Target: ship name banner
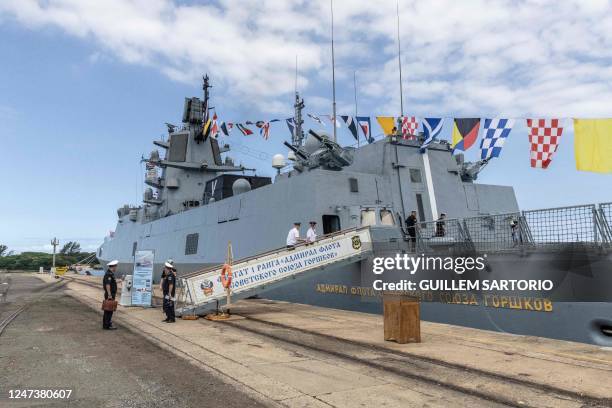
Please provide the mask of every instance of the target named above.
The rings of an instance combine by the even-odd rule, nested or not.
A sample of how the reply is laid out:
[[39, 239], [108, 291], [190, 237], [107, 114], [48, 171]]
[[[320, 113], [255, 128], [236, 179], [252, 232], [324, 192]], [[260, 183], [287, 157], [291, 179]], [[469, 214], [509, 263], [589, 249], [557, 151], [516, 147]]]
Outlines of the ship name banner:
[[[256, 258], [236, 263], [232, 266], [233, 278], [231, 286], [232, 292], [236, 293], [280, 280], [298, 274], [371, 252], [371, 238], [369, 228], [364, 228], [321, 239], [313, 244], [299, 246], [293, 249], [285, 249]], [[204, 274], [185, 278], [184, 282], [189, 291], [194, 305], [206, 303], [212, 300], [224, 297], [227, 293], [220, 280], [221, 267]]]

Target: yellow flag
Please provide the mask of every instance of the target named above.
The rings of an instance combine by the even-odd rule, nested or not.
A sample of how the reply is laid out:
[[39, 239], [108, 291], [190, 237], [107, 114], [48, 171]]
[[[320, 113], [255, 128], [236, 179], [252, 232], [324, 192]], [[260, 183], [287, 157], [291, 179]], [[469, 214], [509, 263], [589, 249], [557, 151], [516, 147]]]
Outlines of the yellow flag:
[[393, 128], [396, 127], [396, 122], [394, 117], [390, 117], [380, 116], [376, 118], [383, 131], [385, 135], [389, 135], [393, 134]]
[[574, 145], [576, 165], [577, 170], [604, 173], [612, 173], [612, 119], [574, 119]]
[[202, 134], [206, 137], [211, 124], [211, 119], [209, 118], [205, 123], [203, 127]]

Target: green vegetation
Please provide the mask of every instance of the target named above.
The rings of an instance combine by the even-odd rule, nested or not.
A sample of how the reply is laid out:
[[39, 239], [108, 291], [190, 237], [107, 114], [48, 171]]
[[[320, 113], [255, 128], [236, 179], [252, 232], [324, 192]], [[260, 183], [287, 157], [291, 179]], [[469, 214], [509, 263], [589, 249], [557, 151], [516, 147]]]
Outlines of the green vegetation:
[[6, 245], [0, 244], [0, 257], [6, 256], [13, 255], [13, 251], [8, 251], [8, 247]]
[[[52, 265], [52, 254], [43, 252], [25, 252], [18, 254], [14, 254], [4, 245], [0, 245], [0, 269], [17, 270], [38, 270], [41, 265], [46, 269], [50, 269]], [[70, 242], [62, 248], [63, 253], [56, 254], [56, 266], [58, 267], [71, 265], [93, 254], [86, 252], [80, 252], [80, 245], [75, 242]], [[90, 264], [97, 264], [98, 260], [94, 257]]]
[[79, 243], [77, 242], [70, 241], [64, 245], [60, 251], [60, 254], [69, 255], [73, 255], [81, 253], [81, 248]]

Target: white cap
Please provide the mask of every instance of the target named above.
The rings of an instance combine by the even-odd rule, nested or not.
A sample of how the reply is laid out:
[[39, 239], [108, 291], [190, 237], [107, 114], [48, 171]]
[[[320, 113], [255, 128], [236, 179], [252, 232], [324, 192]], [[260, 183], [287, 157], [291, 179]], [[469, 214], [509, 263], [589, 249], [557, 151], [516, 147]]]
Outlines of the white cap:
[[111, 261], [106, 265], [109, 267], [118, 265], [119, 261], [117, 260], [113, 260]]
[[165, 267], [174, 269], [174, 261], [172, 259], [168, 259], [165, 263], [164, 265]]

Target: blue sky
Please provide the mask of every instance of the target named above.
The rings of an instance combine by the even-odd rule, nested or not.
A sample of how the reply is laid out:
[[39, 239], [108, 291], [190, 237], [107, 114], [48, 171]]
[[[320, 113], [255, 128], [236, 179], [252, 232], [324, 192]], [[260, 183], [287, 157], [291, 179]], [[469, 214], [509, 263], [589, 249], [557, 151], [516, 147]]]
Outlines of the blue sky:
[[[141, 200], [143, 173], [139, 158], [153, 149], [151, 141], [165, 133], [164, 121], [179, 123], [184, 96], [201, 96], [201, 73], [210, 72], [214, 84], [212, 98], [220, 118], [233, 121], [291, 117], [292, 111], [295, 59], [298, 55], [299, 87], [305, 98], [308, 113], [330, 114], [331, 100], [328, 1], [224, 0], [212, 3], [162, 1], [6, 1], [0, 2], [0, 115], [5, 199], [0, 201], [0, 242], [16, 250], [49, 250], [48, 240], [56, 235], [61, 241], [78, 240], [86, 249], [93, 249], [116, 223], [116, 207]], [[400, 0], [404, 85], [406, 112], [417, 116], [612, 117], [612, 4], [608, 1], [503, 1], [431, 2]], [[395, 2], [335, 1], [338, 114], [353, 114], [353, 71], [357, 71], [359, 114], [398, 115], [399, 107], [396, 50]], [[480, 182], [514, 186], [522, 209], [612, 201], [612, 176], [575, 171], [571, 122], [568, 118], [560, 147], [549, 170], [530, 169], [526, 124], [518, 120], [499, 159], [494, 160], [481, 175]], [[247, 139], [235, 131], [227, 141], [235, 147], [234, 159], [271, 176], [270, 161], [253, 158], [286, 151], [281, 142], [289, 137], [284, 123], [273, 124], [271, 141], [265, 142], [258, 136]], [[347, 129], [339, 129], [341, 144], [353, 143]], [[452, 125], [447, 119], [444, 135], [447, 139]], [[474, 160], [478, 152], [474, 147], [466, 156]]]

